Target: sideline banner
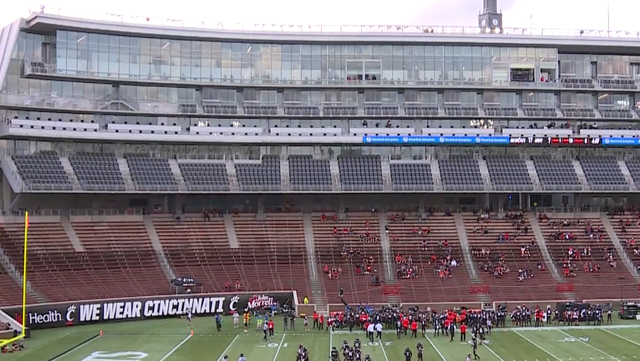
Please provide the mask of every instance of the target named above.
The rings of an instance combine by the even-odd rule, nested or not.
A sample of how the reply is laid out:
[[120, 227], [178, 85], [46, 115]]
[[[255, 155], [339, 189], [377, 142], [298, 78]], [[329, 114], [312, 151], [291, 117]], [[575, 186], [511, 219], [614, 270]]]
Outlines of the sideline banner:
[[10, 307], [1, 309], [19, 322], [33, 329], [41, 329], [116, 321], [128, 321], [148, 319], [174, 317], [184, 315], [190, 310], [195, 316], [203, 316], [219, 314], [228, 315], [238, 311], [260, 309], [276, 304], [284, 306], [294, 307], [294, 292], [269, 292], [264, 293], [177, 295], [153, 297], [98, 300], [63, 303], [31, 305], [27, 307], [27, 320], [22, 320], [22, 312], [21, 307]]

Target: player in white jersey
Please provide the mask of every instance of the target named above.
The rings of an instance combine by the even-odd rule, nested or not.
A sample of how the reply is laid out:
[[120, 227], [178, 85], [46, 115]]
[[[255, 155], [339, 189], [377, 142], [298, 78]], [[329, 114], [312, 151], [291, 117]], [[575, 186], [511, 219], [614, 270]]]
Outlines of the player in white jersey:
[[238, 357], [238, 361], [247, 361], [247, 360], [241, 352], [239, 359]]
[[239, 312], [234, 312], [233, 316], [233, 325], [235, 329], [239, 328], [239, 321], [240, 317]]
[[190, 309], [186, 309], [186, 318], [188, 325], [190, 329], [193, 329], [192, 322], [192, 313]]

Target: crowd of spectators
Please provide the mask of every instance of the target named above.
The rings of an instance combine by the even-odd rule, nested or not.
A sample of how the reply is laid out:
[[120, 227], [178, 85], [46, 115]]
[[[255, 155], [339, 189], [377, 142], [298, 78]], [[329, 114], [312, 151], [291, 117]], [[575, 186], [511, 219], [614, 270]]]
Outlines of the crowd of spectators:
[[[368, 243], [380, 243], [380, 235], [374, 231], [369, 220], [365, 220], [363, 224], [362, 230], [358, 231], [352, 225], [346, 226], [341, 226], [335, 225], [333, 228], [333, 236], [338, 240], [343, 242], [341, 253], [342, 260], [353, 266], [353, 272], [358, 275], [375, 275], [377, 271], [374, 267], [376, 260], [374, 255], [368, 254], [359, 247], [353, 247], [352, 242], [356, 238], [361, 244]], [[336, 279], [340, 277], [343, 271], [342, 267], [335, 265], [334, 266], [324, 265], [323, 270], [326, 277], [330, 279]], [[324, 223], [339, 223], [339, 217], [337, 213], [329, 216], [323, 213], [320, 220]], [[373, 214], [377, 211], [372, 210]]]

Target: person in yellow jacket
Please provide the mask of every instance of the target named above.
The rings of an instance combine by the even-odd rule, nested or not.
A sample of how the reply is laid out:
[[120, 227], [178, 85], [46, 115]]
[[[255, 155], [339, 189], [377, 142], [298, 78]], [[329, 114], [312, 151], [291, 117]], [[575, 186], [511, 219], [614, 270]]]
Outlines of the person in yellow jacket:
[[305, 305], [309, 303], [309, 301], [308, 297], [305, 296], [303, 299], [303, 304], [305, 304]]

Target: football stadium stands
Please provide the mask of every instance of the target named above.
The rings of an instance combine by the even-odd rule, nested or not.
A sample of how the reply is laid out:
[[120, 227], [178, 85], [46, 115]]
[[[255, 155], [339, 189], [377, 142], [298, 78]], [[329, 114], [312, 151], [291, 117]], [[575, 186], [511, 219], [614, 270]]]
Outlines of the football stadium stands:
[[[389, 214], [390, 221], [391, 251], [396, 271], [396, 276], [401, 287], [402, 296], [412, 300], [428, 299], [434, 302], [456, 302], [473, 299], [469, 292], [470, 283], [464, 264], [455, 222], [453, 217], [439, 215], [435, 215], [426, 220], [421, 220], [414, 215], [406, 215], [404, 220], [395, 214]], [[414, 275], [407, 274], [406, 270], [415, 264], [418, 272]], [[457, 265], [452, 266], [453, 259]]]
[[[640, 181], [640, 96], [637, 92], [640, 58], [631, 54], [637, 45], [636, 35], [616, 36], [616, 47], [597, 41], [596, 36], [613, 35], [582, 30], [563, 40], [502, 27], [500, 17], [477, 28], [377, 27], [303, 28], [259, 35], [226, 29], [210, 29], [172, 30], [180, 21], [157, 22], [147, 18], [145, 26], [127, 24], [131, 17], [119, 16], [117, 24], [52, 14], [45, 6], [0, 31], [0, 105], [0, 158], [3, 212], [0, 230], [0, 304], [19, 304], [25, 209], [31, 212], [28, 257], [29, 302], [49, 302], [190, 292], [263, 292], [294, 289], [318, 304], [459, 302], [468, 307], [486, 302], [640, 298], [640, 262], [638, 210]], [[173, 276], [194, 278], [203, 285], [189, 290], [169, 285]], [[149, 57], [149, 49], [163, 51], [162, 61], [133, 61]], [[412, 32], [413, 41], [395, 44], [399, 34]], [[336, 42], [336, 31], [353, 33]], [[109, 57], [95, 52], [108, 44]], [[179, 54], [180, 62], [164, 57]]]

